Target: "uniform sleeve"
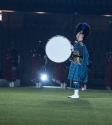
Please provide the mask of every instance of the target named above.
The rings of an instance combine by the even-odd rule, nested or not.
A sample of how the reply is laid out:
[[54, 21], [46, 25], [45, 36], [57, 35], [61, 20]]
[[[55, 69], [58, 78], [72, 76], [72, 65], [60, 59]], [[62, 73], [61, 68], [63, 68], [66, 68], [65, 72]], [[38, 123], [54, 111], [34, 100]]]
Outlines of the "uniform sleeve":
[[18, 65], [20, 62], [20, 55], [18, 55]]
[[45, 65], [47, 65], [47, 57], [48, 56], [44, 55]]
[[80, 56], [82, 57], [83, 55], [83, 45], [77, 44], [76, 48], [74, 48], [74, 49], [75, 54], [73, 55]]

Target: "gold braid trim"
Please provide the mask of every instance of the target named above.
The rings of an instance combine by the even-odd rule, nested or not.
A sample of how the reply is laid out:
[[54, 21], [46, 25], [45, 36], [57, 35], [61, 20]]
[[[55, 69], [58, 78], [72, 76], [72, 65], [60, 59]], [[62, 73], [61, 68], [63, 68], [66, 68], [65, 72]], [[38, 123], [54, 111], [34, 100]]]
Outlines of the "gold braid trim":
[[[81, 65], [82, 59], [83, 58], [77, 57], [73, 57], [73, 58], [72, 62], [75, 63], [79, 63], [77, 64]], [[75, 56], [80, 56], [79, 51], [74, 51], [73, 54]]]

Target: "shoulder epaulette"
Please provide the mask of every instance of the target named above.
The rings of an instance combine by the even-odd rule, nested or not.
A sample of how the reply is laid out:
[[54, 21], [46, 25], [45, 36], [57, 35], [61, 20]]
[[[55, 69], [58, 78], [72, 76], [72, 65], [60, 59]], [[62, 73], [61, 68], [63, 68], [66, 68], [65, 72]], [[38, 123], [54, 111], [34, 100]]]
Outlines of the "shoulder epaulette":
[[79, 42], [79, 43], [82, 47], [84, 45], [83, 42]]

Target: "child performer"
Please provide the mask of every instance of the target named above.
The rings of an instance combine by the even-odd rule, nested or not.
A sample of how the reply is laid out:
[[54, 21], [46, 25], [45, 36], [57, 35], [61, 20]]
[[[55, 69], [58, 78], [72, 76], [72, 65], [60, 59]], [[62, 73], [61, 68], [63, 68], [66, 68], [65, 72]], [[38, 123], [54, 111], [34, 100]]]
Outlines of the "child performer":
[[79, 24], [78, 24], [75, 31], [76, 33], [76, 39], [75, 44], [76, 45], [72, 46], [73, 56], [71, 57], [73, 57], [71, 62], [69, 72], [68, 79], [73, 80], [74, 88], [74, 94], [71, 96], [67, 96], [70, 98], [79, 98], [79, 83], [82, 82], [86, 83], [88, 79], [87, 69], [87, 65], [89, 57], [88, 51], [85, 44], [84, 43], [85, 38], [89, 35], [89, 32], [90, 28], [88, 24], [86, 23], [81, 23]]

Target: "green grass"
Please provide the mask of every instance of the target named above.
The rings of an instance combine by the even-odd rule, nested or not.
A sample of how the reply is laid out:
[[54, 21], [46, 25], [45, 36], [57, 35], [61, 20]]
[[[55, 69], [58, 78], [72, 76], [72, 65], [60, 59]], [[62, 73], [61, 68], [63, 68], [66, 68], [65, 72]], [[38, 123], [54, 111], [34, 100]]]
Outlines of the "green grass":
[[103, 90], [94, 90], [90, 89], [86, 91], [80, 91], [80, 98], [78, 99], [71, 99], [67, 98], [68, 96], [73, 94], [73, 89], [62, 90], [58, 88], [49, 88], [37, 89], [33, 87], [23, 87], [13, 88], [1, 87], [0, 90], [0, 125], [111, 125], [112, 123], [112, 93], [111, 91]]

